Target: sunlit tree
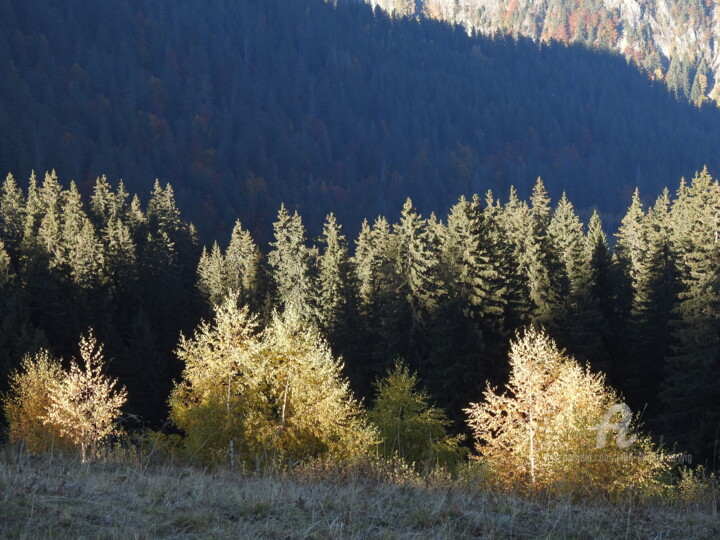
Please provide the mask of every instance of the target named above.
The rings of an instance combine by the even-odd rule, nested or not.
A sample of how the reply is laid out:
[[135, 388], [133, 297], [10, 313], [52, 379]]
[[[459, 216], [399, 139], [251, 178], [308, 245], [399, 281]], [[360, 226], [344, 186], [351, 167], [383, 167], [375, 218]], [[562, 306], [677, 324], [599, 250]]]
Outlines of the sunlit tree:
[[54, 423], [49, 425], [42, 421], [47, 415], [52, 404], [51, 390], [61, 384], [65, 376], [59, 360], [55, 358], [46, 350], [40, 350], [37, 354], [25, 356], [18, 368], [10, 373], [8, 394], [3, 398], [4, 411], [8, 422], [10, 442], [24, 444], [31, 453], [47, 452], [55, 448], [67, 448], [70, 444], [69, 440]]
[[652, 490], [658, 486], [659, 476], [669, 466], [664, 454], [655, 448], [648, 437], [637, 432], [627, 409], [620, 404], [619, 396], [605, 384], [604, 376], [591, 372], [560, 351], [551, 338], [541, 331], [529, 329], [510, 346], [510, 380], [502, 394], [488, 385], [481, 403], [473, 403], [466, 410], [475, 440], [476, 458], [488, 464], [493, 482], [501, 488], [532, 492], [544, 490], [582, 494], [601, 492], [618, 495], [629, 489]]
[[80, 352], [82, 366], [75, 360], [71, 361], [70, 370], [58, 382], [49, 387], [50, 403], [46, 415], [41, 418], [45, 424], [57, 430], [80, 448], [83, 463], [87, 461], [89, 455], [96, 455], [99, 444], [109, 436], [117, 432], [116, 424], [120, 414], [120, 410], [127, 398], [127, 393], [124, 388], [116, 389], [117, 381], [105, 375], [105, 365], [102, 348], [90, 330], [87, 336], [80, 336]]

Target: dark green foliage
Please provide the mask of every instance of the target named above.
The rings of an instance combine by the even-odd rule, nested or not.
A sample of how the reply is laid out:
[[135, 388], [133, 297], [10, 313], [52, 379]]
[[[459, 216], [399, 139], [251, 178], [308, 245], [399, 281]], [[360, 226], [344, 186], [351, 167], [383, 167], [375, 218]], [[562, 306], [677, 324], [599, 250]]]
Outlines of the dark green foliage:
[[[547, 181], [555, 198], [565, 189], [581, 215], [594, 204], [610, 215], [623, 213], [625, 187], [642, 181], [650, 194], [703, 164], [720, 167], [720, 114], [712, 108], [678, 103], [662, 84], [653, 84], [620, 56], [554, 42], [539, 45], [518, 35], [524, 27], [519, 16], [533, 3], [524, 1], [507, 22], [508, 36], [479, 37], [429, 18], [393, 20], [363, 2], [310, 0], [250, 0], [206, 3], [183, 0], [128, 0], [117, 2], [61, 2], [57, 0], [3, 1], [0, 22], [0, 170], [22, 176], [54, 167], [63, 178], [76, 178], [81, 193], [88, 193], [99, 174], [126, 179], [128, 191], [146, 194], [155, 178], [172, 183], [178, 204], [209, 241], [226, 236], [238, 215], [262, 246], [271, 236], [270, 224], [281, 201], [301, 211], [312, 235], [319, 234], [323, 218], [332, 211], [353, 235], [364, 218], [397, 210], [409, 195], [423, 214], [443, 212], [460, 195], [491, 188], [504, 195], [512, 183], [525, 195], [539, 173]], [[551, 2], [559, 8], [546, 26], [530, 24], [532, 38], [567, 39], [574, 35], [583, 42], [614, 48], [622, 32], [607, 2]], [[698, 95], [704, 66], [688, 60], [674, 63], [667, 80], [679, 94]], [[650, 69], [668, 70], [659, 50], [640, 37], [627, 49]], [[115, 210], [106, 186], [99, 186], [88, 212], [99, 226], [105, 224]], [[462, 16], [478, 17], [466, 0]], [[17, 247], [6, 238], [7, 248], [12, 255]], [[159, 217], [153, 203], [150, 222]]]
[[617, 244], [612, 254], [599, 214], [593, 213], [586, 227], [565, 195], [554, 205], [539, 181], [528, 205], [512, 189], [504, 205], [489, 192], [483, 205], [478, 196], [458, 200], [445, 219], [423, 218], [408, 198], [395, 224], [380, 215], [372, 225], [364, 221], [351, 256], [343, 232], [333, 214], [327, 216], [316, 246], [309, 243], [300, 214], [281, 207], [275, 225], [275, 236], [265, 259], [246, 228], [236, 221], [226, 251], [216, 243], [201, 252], [192, 226], [182, 220], [170, 186], [155, 185], [146, 214], [138, 198], [100, 178], [87, 208], [74, 182], [66, 189], [53, 173], [45, 175], [41, 184], [31, 175], [25, 194], [9, 176], [0, 195], [0, 383], [25, 353], [44, 347], [64, 356], [74, 348], [73, 336], [92, 325], [107, 346], [108, 370], [130, 390], [127, 412], [155, 425], [165, 420], [167, 395], [181, 367], [172, 353], [179, 333], [193, 328], [204, 313], [231, 294], [258, 316], [261, 327], [277, 312], [290, 309], [299, 323], [323, 334], [335, 355], [344, 357], [346, 374], [359, 392], [369, 398], [373, 384], [400, 354], [428, 385], [429, 395], [459, 427], [462, 410], [487, 380], [494, 385], [505, 383], [507, 338], [527, 323], [544, 326], [571, 355], [589, 362], [591, 370], [606, 371], [635, 410], [645, 409], [645, 419], [662, 427], [662, 433], [701, 460], [710, 459], [720, 420], [720, 224], [720, 187], [705, 169], [688, 186], [683, 180], [674, 198], [666, 190], [646, 212], [637, 190], [617, 234]]
[[314, 322], [316, 318], [312, 296], [314, 289], [311, 268], [315, 258], [315, 251], [310, 249], [306, 244], [306, 237], [305, 228], [299, 215], [296, 211], [291, 215], [282, 204], [274, 224], [274, 241], [269, 244], [273, 248], [268, 255], [268, 262], [272, 269], [272, 278], [275, 295], [275, 303], [283, 310], [291, 307], [305, 320]]

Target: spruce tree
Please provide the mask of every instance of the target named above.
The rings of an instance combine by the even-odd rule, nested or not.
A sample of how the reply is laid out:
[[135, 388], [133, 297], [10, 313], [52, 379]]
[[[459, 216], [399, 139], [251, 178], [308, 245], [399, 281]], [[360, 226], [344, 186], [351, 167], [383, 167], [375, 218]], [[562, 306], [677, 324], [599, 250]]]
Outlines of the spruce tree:
[[3, 183], [0, 193], [0, 239], [4, 240], [6, 250], [16, 258], [19, 253], [20, 244], [22, 240], [25, 217], [25, 199], [23, 193], [10, 173]]
[[714, 455], [718, 431], [720, 427], [720, 327], [720, 221], [720, 185], [704, 170], [695, 176], [686, 195], [684, 217], [687, 221], [683, 228], [691, 237], [682, 242], [681, 262], [681, 290], [674, 313], [678, 320], [673, 326], [674, 352], [666, 359], [665, 378], [661, 394], [664, 409], [663, 420], [666, 432], [684, 449], [691, 451], [698, 460], [708, 460]]
[[323, 233], [320, 240], [323, 245], [323, 249], [318, 260], [317, 300], [317, 315], [319, 327], [324, 333], [329, 342], [334, 345], [346, 338], [349, 306], [349, 265], [346, 240], [341, 233], [341, 227], [337, 222], [332, 212], [326, 218], [323, 227]]
[[233, 227], [230, 242], [225, 254], [225, 258], [227, 277], [227, 288], [238, 292], [240, 302], [256, 309], [260, 307], [260, 297], [262, 281], [261, 266], [262, 256], [249, 231], [243, 227], [239, 219]]
[[272, 277], [275, 290], [276, 302], [280, 309], [286, 309], [291, 306], [302, 316], [308, 320], [315, 321], [315, 316], [312, 301], [313, 286], [311, 272], [312, 252], [306, 245], [306, 238], [305, 229], [297, 212], [291, 215], [283, 204], [278, 213], [277, 219], [273, 225], [274, 233], [274, 242], [270, 243], [272, 249], [268, 255], [268, 261], [272, 269]]
[[203, 249], [198, 266], [198, 287], [203, 296], [209, 301], [210, 305], [216, 305], [223, 301], [227, 292], [227, 271], [225, 258], [217, 242], [215, 242], [212, 247], [209, 253], [205, 247]]

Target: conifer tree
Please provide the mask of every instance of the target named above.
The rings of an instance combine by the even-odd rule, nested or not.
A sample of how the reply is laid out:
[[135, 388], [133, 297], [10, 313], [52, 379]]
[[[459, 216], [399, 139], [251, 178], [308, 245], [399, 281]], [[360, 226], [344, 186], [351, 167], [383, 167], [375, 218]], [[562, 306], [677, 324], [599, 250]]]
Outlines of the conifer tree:
[[9, 373], [9, 393], [2, 397], [3, 408], [8, 422], [10, 441], [14, 443], [24, 443], [29, 451], [33, 453], [47, 452], [56, 448], [60, 450], [68, 447], [69, 441], [55, 425], [46, 425], [43, 421], [52, 406], [51, 390], [62, 383], [65, 374], [62, 369], [61, 362], [45, 350], [41, 350], [33, 355], [25, 355], [18, 367]]
[[4, 291], [5, 287], [9, 284], [13, 276], [11, 266], [11, 261], [10, 257], [6, 251], [3, 242], [0, 238], [0, 291]]
[[347, 330], [349, 303], [349, 264], [345, 237], [341, 233], [341, 227], [337, 222], [332, 212], [326, 218], [323, 227], [323, 234], [320, 240], [324, 247], [318, 259], [317, 298], [317, 316], [319, 326], [328, 340], [333, 344], [337, 344]]
[[23, 193], [10, 173], [3, 183], [0, 193], [0, 239], [4, 240], [5, 247], [12, 256], [17, 257], [22, 239], [25, 219], [25, 199]]
[[595, 210], [588, 223], [588, 228], [585, 240], [585, 258], [588, 262], [589, 268], [589, 290], [590, 300], [599, 309], [601, 322], [600, 330], [605, 358], [594, 358], [593, 367], [607, 374], [611, 379], [614, 375], [617, 367], [615, 360], [620, 354], [617, 337], [621, 335], [620, 324], [617, 314], [616, 284], [617, 280], [612, 262], [612, 257], [607, 239], [600, 216]]
[[277, 304], [281, 309], [286, 309], [291, 306], [300, 314], [309, 320], [314, 320], [314, 311], [312, 303], [312, 294], [313, 286], [311, 274], [312, 254], [310, 249], [306, 245], [305, 229], [297, 212], [291, 216], [283, 204], [278, 212], [277, 221], [273, 224], [274, 232], [274, 242], [270, 243], [272, 249], [268, 255], [268, 261], [272, 269], [272, 277], [275, 290]]
[[687, 192], [683, 217], [687, 221], [683, 230], [692, 236], [681, 241], [681, 287], [674, 313], [678, 320], [673, 329], [674, 351], [666, 360], [665, 377], [661, 397], [664, 407], [663, 421], [666, 430], [681, 447], [705, 458], [713, 455], [720, 421], [720, 281], [720, 185], [704, 170], [695, 176]]
[[172, 422], [186, 434], [185, 445], [192, 455], [204, 456], [207, 460], [225, 462], [234, 467], [238, 461], [251, 463], [254, 457], [262, 453], [263, 437], [268, 435], [262, 430], [267, 408], [261, 395], [260, 379], [262, 372], [252, 355], [257, 347], [257, 322], [246, 307], [238, 308], [236, 296], [230, 295], [213, 306], [214, 316], [212, 323], [202, 322], [189, 340], [182, 335], [176, 354], [184, 364], [182, 382], [174, 387], [169, 400]]
[[228, 291], [228, 280], [226, 263], [225, 259], [217, 242], [215, 242], [212, 247], [209, 254], [206, 248], [203, 249], [198, 266], [198, 288], [205, 298], [209, 301], [211, 305], [215, 305], [223, 301]]
[[426, 221], [417, 213], [409, 197], [402, 208], [400, 223], [394, 226], [398, 250], [396, 254], [395, 267], [399, 280], [397, 292], [400, 301], [399, 312], [404, 320], [398, 321], [401, 327], [407, 325], [402, 331], [407, 344], [407, 349], [401, 352], [412, 358], [424, 353], [430, 346], [428, 333], [435, 312], [442, 303], [447, 294], [446, 284], [442, 281], [440, 241], [432, 220]]
[[230, 242], [225, 254], [226, 269], [228, 282], [227, 288], [238, 292], [240, 302], [259, 308], [262, 278], [261, 273], [261, 262], [262, 256], [249, 231], [243, 227], [238, 219], [233, 227]]
[[[520, 296], [511, 300], [519, 309], [524, 304], [528, 306], [528, 317], [531, 322], [544, 325], [552, 324], [557, 312], [557, 297], [551, 279], [548, 261], [548, 252], [544, 249], [545, 239], [526, 203], [519, 200], [515, 189], [511, 188], [509, 200], [503, 207], [501, 217], [504, 235], [509, 246], [509, 253], [519, 274], [522, 285], [514, 287], [514, 294]], [[524, 320], [521, 313], [519, 319]]]
[[644, 256], [638, 261], [631, 312], [627, 325], [630, 346], [626, 372], [626, 390], [639, 406], [649, 406], [651, 415], [656, 414], [654, 401], [658, 393], [663, 374], [664, 358], [671, 353], [671, 338], [672, 314], [679, 289], [676, 254], [671, 237], [671, 211], [669, 194], [666, 189], [659, 197], [646, 216], [645, 249]]
[[476, 457], [488, 466], [490, 483], [498, 488], [529, 492], [550, 491], [579, 494], [600, 493], [618, 496], [630, 488], [657, 493], [662, 475], [670, 468], [666, 457], [647, 436], [637, 433], [634, 425], [627, 419], [627, 430], [613, 440], [596, 432], [611, 421], [614, 407], [619, 405], [619, 396], [605, 384], [604, 376], [591, 372], [563, 354], [545, 333], [529, 329], [511, 345], [510, 362], [510, 379], [503, 393], [488, 385], [481, 402], [471, 404], [466, 410], [475, 441]]
[[420, 469], [437, 465], [455, 465], [462, 455], [456, 438], [450, 437], [447, 432], [450, 422], [444, 411], [430, 404], [429, 395], [419, 387], [418, 375], [411, 372], [405, 364], [398, 360], [393, 369], [388, 371], [385, 377], [375, 383], [377, 393], [374, 404], [368, 415], [370, 422], [378, 428], [380, 439], [379, 452], [386, 458], [397, 456]]
[[120, 414], [120, 410], [127, 398], [127, 393], [124, 388], [116, 389], [117, 382], [104, 374], [105, 367], [102, 347], [97, 342], [91, 329], [87, 336], [80, 336], [80, 354], [83, 362], [82, 366], [73, 360], [70, 365], [70, 370], [60, 381], [49, 388], [51, 404], [43, 419], [44, 423], [56, 429], [80, 448], [83, 462], [87, 462], [89, 455], [97, 455], [98, 445], [107, 437], [116, 432], [116, 423]]

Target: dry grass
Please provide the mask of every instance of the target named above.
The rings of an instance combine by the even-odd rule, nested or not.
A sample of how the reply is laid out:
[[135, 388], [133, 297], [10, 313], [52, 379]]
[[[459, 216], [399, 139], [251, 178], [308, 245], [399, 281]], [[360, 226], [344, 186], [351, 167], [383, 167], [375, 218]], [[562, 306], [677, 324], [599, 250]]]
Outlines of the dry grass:
[[346, 477], [322, 481], [273, 476], [260, 477], [224, 471], [206, 472], [194, 468], [162, 467], [139, 468], [117, 463], [93, 463], [84, 465], [75, 460], [41, 457], [19, 458], [8, 451], [0, 455], [0, 538], [267, 538], [290, 539], [323, 538], [720, 538], [718, 516], [706, 505], [644, 505], [576, 504], [555, 499], [538, 501], [449, 487], [441, 488], [363, 481]]

